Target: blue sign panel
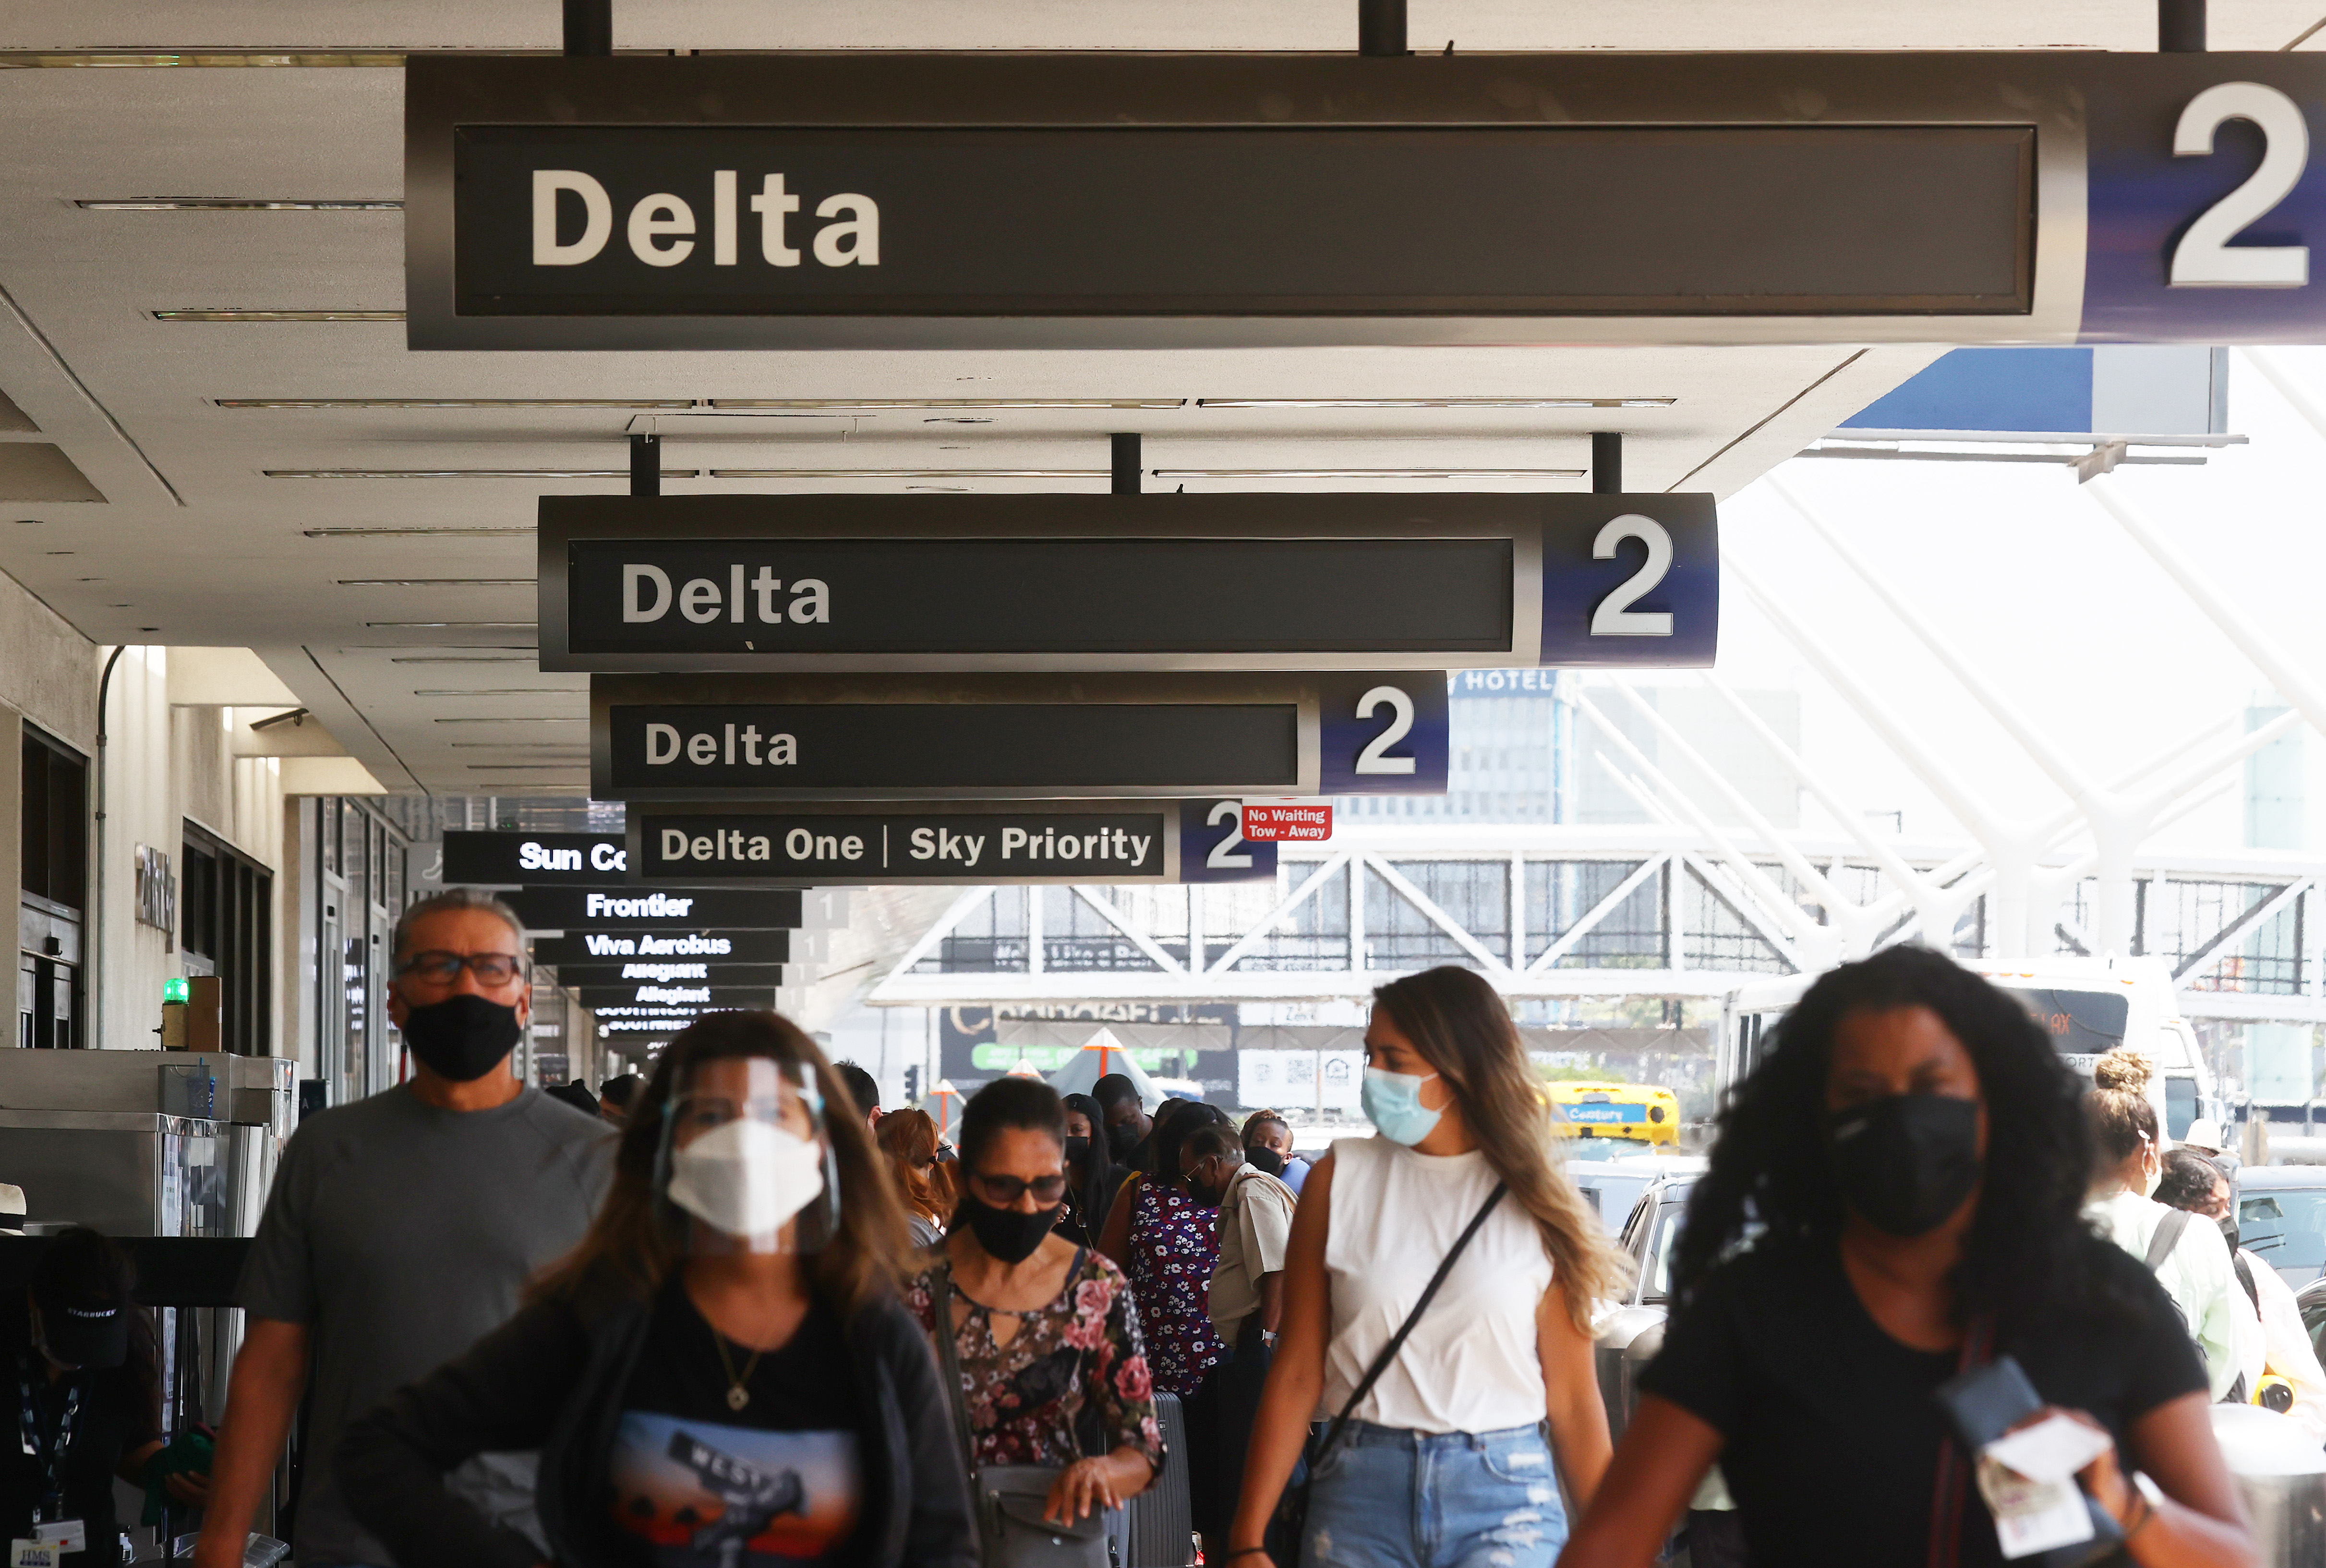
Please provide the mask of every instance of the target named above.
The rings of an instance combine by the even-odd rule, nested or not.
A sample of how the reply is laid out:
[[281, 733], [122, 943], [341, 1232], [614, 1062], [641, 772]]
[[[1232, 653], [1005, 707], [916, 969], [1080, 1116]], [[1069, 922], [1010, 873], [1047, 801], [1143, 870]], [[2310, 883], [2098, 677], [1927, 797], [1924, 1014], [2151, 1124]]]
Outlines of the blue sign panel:
[[1278, 868], [1278, 845], [1273, 842], [1252, 842], [1242, 838], [1241, 799], [1186, 800], [1181, 807], [1179, 880], [1183, 882], [1217, 882], [1274, 880]]
[[1719, 608], [1719, 555], [1714, 497], [1702, 493], [1594, 496], [1591, 500], [1614, 504], [1615, 516], [1580, 517], [1550, 509], [1543, 524], [1541, 664], [1548, 667], [1660, 666], [1669, 667], [1709, 667], [1716, 660]]
[[1321, 793], [1329, 794], [1445, 794], [1448, 783], [1449, 727], [1446, 678], [1437, 671], [1403, 674], [1318, 677]]

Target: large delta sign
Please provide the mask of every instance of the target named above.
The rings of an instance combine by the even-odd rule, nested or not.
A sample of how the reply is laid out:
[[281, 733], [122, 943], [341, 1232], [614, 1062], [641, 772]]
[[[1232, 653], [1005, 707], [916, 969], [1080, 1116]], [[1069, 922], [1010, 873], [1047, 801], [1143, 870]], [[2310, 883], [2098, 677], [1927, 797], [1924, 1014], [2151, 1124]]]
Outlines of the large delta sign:
[[1338, 495], [544, 497], [539, 505], [538, 560], [542, 667], [596, 671], [992, 671], [1178, 669], [1443, 669], [1450, 666], [1710, 666], [1717, 647], [1718, 542], [1710, 495]]
[[882, 54], [597, 59], [414, 56], [405, 68], [407, 340], [414, 349], [1050, 348], [1552, 342], [2317, 341], [2326, 338], [2307, 250], [2326, 234], [2326, 174], [2310, 158], [2312, 124], [2326, 129], [2326, 64], [2311, 55], [2028, 52], [1470, 55], [1387, 61], [1334, 55]]
[[1158, 674], [595, 677], [591, 685], [592, 797], [602, 799], [683, 800], [1136, 798], [1304, 793], [1443, 793], [1448, 770], [1447, 684], [1443, 672], [1331, 672], [1311, 676], [1208, 671]]

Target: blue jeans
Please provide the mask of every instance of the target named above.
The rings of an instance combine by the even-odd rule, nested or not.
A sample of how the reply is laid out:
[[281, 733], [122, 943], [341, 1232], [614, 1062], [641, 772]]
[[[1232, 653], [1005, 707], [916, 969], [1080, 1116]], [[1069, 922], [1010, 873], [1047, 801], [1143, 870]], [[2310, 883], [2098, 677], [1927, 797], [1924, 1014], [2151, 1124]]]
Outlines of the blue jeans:
[[1313, 1478], [1301, 1568], [1549, 1568], [1567, 1539], [1568, 1525], [1544, 1428], [1533, 1425], [1485, 1433], [1432, 1434], [1354, 1422]]

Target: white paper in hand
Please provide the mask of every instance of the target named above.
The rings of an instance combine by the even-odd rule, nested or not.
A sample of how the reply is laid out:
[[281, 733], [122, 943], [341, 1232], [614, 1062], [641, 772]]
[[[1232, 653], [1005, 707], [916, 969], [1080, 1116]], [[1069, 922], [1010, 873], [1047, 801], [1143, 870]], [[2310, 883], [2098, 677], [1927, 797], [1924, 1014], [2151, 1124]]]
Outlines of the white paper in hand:
[[2054, 1415], [1993, 1442], [1981, 1450], [1977, 1472], [1979, 1487], [1994, 1517], [2003, 1555], [2010, 1560], [2091, 1539], [2095, 1533], [2084, 1497], [2074, 1476], [2112, 1445], [2109, 1436], [2063, 1415]]
[[2067, 1480], [2113, 1446], [2107, 1433], [2095, 1430], [2063, 1414], [2055, 1414], [1988, 1443], [1981, 1451], [2028, 1480], [2042, 1482]]

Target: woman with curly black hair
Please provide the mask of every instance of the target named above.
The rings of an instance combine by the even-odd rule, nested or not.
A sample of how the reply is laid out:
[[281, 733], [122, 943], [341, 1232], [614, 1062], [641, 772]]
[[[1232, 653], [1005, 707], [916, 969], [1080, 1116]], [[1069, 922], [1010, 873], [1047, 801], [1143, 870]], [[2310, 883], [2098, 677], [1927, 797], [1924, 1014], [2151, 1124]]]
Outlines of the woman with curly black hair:
[[2145, 1568], [2226, 1568], [2256, 1561], [2241, 1502], [2211, 1436], [2206, 1377], [2172, 1303], [2135, 1260], [2092, 1234], [2081, 1218], [2093, 1158], [2075, 1082], [2042, 1031], [2009, 996], [1935, 951], [1901, 947], [1825, 975], [1781, 1024], [1774, 1050], [1736, 1093], [1691, 1203], [1673, 1269], [1677, 1308], [1661, 1352], [1642, 1377], [1642, 1400], [1560, 1568], [1645, 1568], [1710, 1464], [1721, 1464], [1756, 1563], [2000, 1564], [1996, 1531], [1931, 1395], [1940, 1385], [1994, 1355], [2015, 1358], [2048, 1404], [2106, 1432], [2114, 1444], [2079, 1474], [2089, 1492], [2121, 1525], [2132, 1559]]

